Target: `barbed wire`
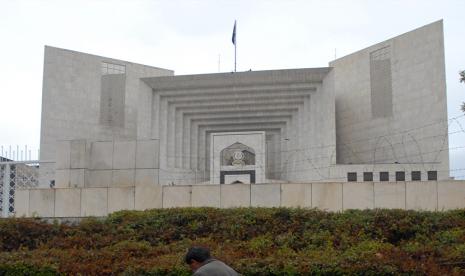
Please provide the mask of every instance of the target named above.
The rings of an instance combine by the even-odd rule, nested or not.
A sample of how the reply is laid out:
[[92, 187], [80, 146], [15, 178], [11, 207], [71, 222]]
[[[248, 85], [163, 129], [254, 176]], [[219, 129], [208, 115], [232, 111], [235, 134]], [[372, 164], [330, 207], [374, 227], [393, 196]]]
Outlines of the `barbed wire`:
[[[433, 125], [440, 123], [439, 122], [434, 123], [418, 127], [391, 133], [374, 137], [370, 137], [351, 141], [352, 142], [339, 143], [340, 146], [347, 146], [354, 143], [367, 141], [374, 140], [378, 140], [392, 136], [396, 136], [401, 134], [405, 134], [411, 131], [421, 129]], [[421, 141], [426, 139], [435, 138], [442, 139], [443, 141], [450, 135], [461, 133], [465, 133], [465, 130], [461, 124], [457, 119], [465, 116], [465, 114], [449, 119], [448, 121], [456, 122], [459, 126], [460, 130], [449, 132], [444, 133], [446, 134], [438, 134], [417, 138], [411, 137], [417, 141]], [[327, 144], [323, 145], [305, 147], [293, 148], [288, 150], [268, 151], [268, 153], [285, 152], [297, 152], [314, 149], [323, 149], [327, 147], [334, 147], [338, 144]], [[210, 158], [196, 155], [184, 154], [167, 154], [164, 156], [171, 158], [187, 158], [191, 159], [200, 158], [201, 161]], [[267, 145], [273, 146], [275, 144], [273, 143], [280, 144], [286, 143], [283, 141], [279, 141], [275, 142], [267, 142]], [[357, 153], [372, 152], [375, 148], [362, 151], [353, 151], [353, 153]], [[402, 140], [401, 142], [389, 143], [393, 145], [406, 144]], [[392, 145], [382, 146], [381, 148], [390, 147]], [[443, 122], [446, 120], [444, 120], [440, 122]]]
[[[412, 140], [411, 143], [416, 143], [418, 150], [418, 154], [407, 154], [405, 147], [405, 136], [403, 136], [401, 142], [393, 143], [387, 141], [388, 145], [381, 147], [376, 146], [373, 148], [357, 152], [353, 151], [353, 153], [375, 152], [375, 151], [387, 148], [391, 148], [394, 154], [394, 158], [397, 159], [405, 158], [409, 161], [406, 163], [394, 163], [393, 165], [399, 166], [414, 165], [422, 165], [436, 163], [437, 159], [441, 152], [463, 149], [465, 148], [465, 146], [447, 147], [449, 148], [443, 147], [449, 136], [461, 133], [465, 133], [465, 130], [458, 119], [464, 117], [465, 115], [461, 115], [450, 119], [448, 126], [454, 123], [458, 125], [459, 129], [451, 132], [447, 132], [444, 134], [425, 136], [417, 139], [411, 136]], [[304, 163], [308, 163], [312, 168], [305, 168], [304, 171], [315, 170], [319, 175], [323, 180], [325, 177], [320, 173], [319, 169], [327, 169], [333, 167], [333, 165], [318, 167], [312, 162], [321, 159], [328, 159], [328, 155], [322, 155], [318, 156], [314, 156], [310, 158], [306, 157], [302, 159], [295, 159], [291, 161], [295, 167]], [[439, 149], [423, 152], [418, 144], [420, 141], [428, 139], [435, 139], [435, 138], [439, 139], [441, 145]], [[440, 123], [441, 122], [436, 122], [436, 123], [401, 131], [397, 133], [391, 133], [377, 137], [380, 138], [402, 134]], [[279, 152], [280, 154], [298, 152], [306, 154], [305, 148], [295, 148], [290, 150], [268, 151], [262, 154]], [[266, 167], [269, 174], [284, 173], [284, 172], [289, 173], [296, 172], [297, 170], [284, 169], [269, 171], [269, 167], [275, 167], [269, 164]], [[372, 165], [374, 166], [385, 165], [381, 162], [390, 160], [392, 159], [377, 160], [373, 157], [373, 162], [369, 163], [362, 163], [358, 165]], [[404, 156], [396, 156], [394, 148], [395, 145], [402, 145], [404, 150]], [[432, 162], [425, 162], [423, 156], [436, 152]], [[187, 156], [188, 159], [196, 158], [198, 163], [209, 158], [205, 157], [194, 156], [196, 157]], [[414, 162], [410, 161], [410, 158], [419, 156], [421, 160], [420, 162]], [[316, 147], [320, 149], [329, 146], [327, 145], [326, 145]], [[179, 158], [179, 154], [175, 156], [166, 156], [171, 157]], [[362, 139], [365, 140], [371, 140], [375, 138]], [[448, 170], [449, 174], [455, 170]], [[330, 160], [334, 153], [329, 155]], [[337, 164], [340, 165], [351, 165], [349, 164]], [[286, 164], [289, 160], [284, 161]], [[184, 178], [179, 180], [185, 180]]]
[[[465, 130], [458, 119], [461, 118], [465, 117], [465, 114], [448, 119], [440, 120], [435, 121], [435, 122], [412, 128], [407, 129], [403, 129], [398, 131], [391, 132], [387, 134], [375, 136], [373, 137], [369, 137], [358, 139], [353, 140], [349, 142], [344, 143], [344, 145], [348, 145], [361, 142], [366, 142], [372, 140], [376, 140], [385, 137], [391, 136], [395, 136], [407, 133], [425, 128], [440, 124], [451, 121], [451, 122], [448, 126], [452, 123], [457, 123], [462, 131], [458, 131], [465, 133]], [[306, 147], [305, 149], [319, 148], [317, 149], [319, 149], [327, 147], [334, 147], [338, 145], [335, 143], [333, 144], [327, 144], [315, 146]], [[283, 141], [279, 141], [275, 143], [280, 143]], [[302, 147], [301, 149], [298, 150], [302, 150]]]
[[[265, 153], [257, 152], [256, 155], [259, 156], [263, 155], [267, 155], [271, 153], [289, 153], [308, 152], [305, 147], [301, 148], [293, 149], [289, 150], [267, 151]], [[202, 161], [209, 160], [211, 157], [184, 155], [164, 155], [168, 158], [182, 158], [191, 160], [196, 159]], [[391, 148], [396, 145], [405, 145], [405, 142], [400, 142], [396, 143], [391, 143], [385, 146], [376, 148], [377, 150], [387, 148]], [[443, 138], [443, 135], [435, 135], [431, 136], [425, 137], [415, 140], [418, 141], [416, 142], [428, 139], [437, 138]], [[326, 159], [332, 155], [318, 155], [320, 156], [315, 156], [311, 158], [313, 160]], [[365, 149], [367, 150], [355, 151], [353, 152], [357, 154], [373, 152], [375, 149]], [[458, 132], [452, 132], [448, 134], [457, 134]], [[399, 156], [402, 157], [410, 156], [411, 155]], [[426, 152], [422, 154], [431, 153], [432, 152]], [[436, 150], [439, 151], [445, 151], [443, 150]], [[385, 160], [378, 160], [381, 161], [387, 161]]]
[[[366, 172], [387, 171], [392, 170], [388, 166], [394, 167], [398, 167], [403, 168], [397, 170], [408, 171], [407, 167], [414, 168], [413, 170], [421, 170], [417, 167], [422, 166], [424, 171], [431, 170], [439, 172], [448, 172], [449, 176], [453, 172], [458, 171], [465, 170], [465, 168], [460, 168], [445, 170], [439, 170], [432, 167], [428, 169], [425, 168], [423, 163], [403, 163], [398, 164], [394, 163], [385, 164], [387, 163], [378, 164], [374, 164], [376, 166], [381, 166], [381, 168], [376, 171], [374, 166], [372, 170], [366, 169], [366, 167], [373, 165], [373, 164], [335, 164], [329, 165], [317, 166], [313, 163], [314, 164], [309, 164], [311, 168], [300, 166], [301, 168], [298, 168], [299, 166], [294, 166], [294, 168], [281, 170], [274, 170], [265, 169], [265, 171], [268, 175], [277, 173], [280, 174], [284, 173], [288, 174], [315, 171], [319, 176], [319, 178], [309, 179], [307, 180], [310, 181], [314, 180], [317, 181], [332, 180], [337, 179], [346, 180], [346, 176], [330, 176], [330, 171], [322, 173], [321, 170], [328, 169], [337, 169], [337, 167], [352, 167], [361, 167], [365, 166], [365, 170]], [[210, 176], [210, 171], [207, 170], [203, 171], [186, 170], [183, 172], [179, 170], [175, 171], [167, 169], [159, 169], [163, 171], [170, 173], [188, 175], [203, 173], [204, 179], [208, 180]], [[185, 177], [178, 178], [176, 177], [167, 177], [164, 179], [175, 181], [186, 181]], [[461, 146], [459, 147], [455, 147], [452, 149], [465, 149], [465, 146]], [[257, 166], [261, 169], [264, 168], [261, 166]], [[304, 164], [307, 162], [302, 162], [299, 164]], [[432, 165], [440, 165], [439, 163]]]
[[[377, 166], [395, 165], [396, 166], [423, 166], [424, 170], [428, 166], [434, 166], [442, 152], [449, 151], [460, 150], [465, 148], [465, 146], [445, 147], [448, 136], [465, 133], [465, 129], [460, 121], [465, 115], [465, 114], [445, 120], [440, 120], [427, 124], [409, 129], [405, 129], [383, 135], [353, 140], [347, 143], [339, 143], [339, 149], [355, 143], [373, 141], [375, 146], [365, 149], [354, 150], [350, 148], [346, 150], [352, 155], [349, 159], [359, 159], [362, 161], [358, 163], [349, 162], [339, 163], [333, 160], [337, 149], [324, 153], [318, 153], [330, 147], [336, 147], [338, 144], [330, 144], [316, 145], [305, 147], [295, 147], [288, 149], [284, 149], [272, 146], [278, 144], [282, 145], [288, 143], [293, 143], [288, 141], [267, 141], [267, 145], [273, 148], [263, 153], [257, 152], [258, 157], [264, 154], [281, 156], [281, 161], [275, 163], [275, 165], [267, 163], [258, 167], [271, 175], [289, 174], [303, 172], [313, 172], [321, 179], [335, 179], [327, 177], [328, 173], [322, 171], [338, 165], [352, 165]], [[449, 125], [444, 134], [437, 134], [426, 136], [416, 137], [411, 133], [418, 130], [444, 123], [447, 121]], [[181, 159], [181, 164], [190, 163], [183, 160], [196, 160], [197, 165], [206, 162], [211, 157], [207, 156], [177, 154], [173, 155], [164, 155], [167, 159], [172, 158], [177, 158]], [[175, 172], [170, 168], [164, 168], [160, 170], [176, 174], [194, 174], [198, 173], [207, 174], [210, 168], [206, 168], [202, 170], [197, 168], [172, 168], [177, 170]], [[435, 141], [436, 149], [425, 151], [419, 143], [429, 139]], [[366, 154], [372, 154], [372, 161], [366, 162], [356, 156]], [[384, 158], [378, 158], [377, 153], [387, 150], [392, 154], [383, 153]], [[448, 132], [447, 130], [451, 125], [456, 125], [458, 129]], [[411, 153], [413, 145], [417, 147], [416, 153]], [[391, 162], [394, 160], [400, 160], [404, 158], [404, 162]], [[396, 141], [392, 141], [393, 138], [402, 134]], [[175, 180], [181, 180], [184, 178], [169, 178]], [[325, 160], [328, 165], [320, 165]], [[416, 157], [420, 161], [414, 161]], [[450, 173], [455, 170], [449, 170]]]

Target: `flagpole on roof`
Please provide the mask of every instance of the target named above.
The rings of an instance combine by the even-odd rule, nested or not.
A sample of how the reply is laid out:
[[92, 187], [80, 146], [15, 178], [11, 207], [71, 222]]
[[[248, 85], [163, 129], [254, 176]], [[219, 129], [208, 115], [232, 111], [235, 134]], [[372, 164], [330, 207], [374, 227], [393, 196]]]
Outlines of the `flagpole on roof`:
[[236, 60], [237, 54], [237, 48], [236, 31], [236, 25], [237, 21], [235, 20], [233, 31], [232, 38], [232, 42], [234, 45], [234, 72], [236, 72], [237, 58]]

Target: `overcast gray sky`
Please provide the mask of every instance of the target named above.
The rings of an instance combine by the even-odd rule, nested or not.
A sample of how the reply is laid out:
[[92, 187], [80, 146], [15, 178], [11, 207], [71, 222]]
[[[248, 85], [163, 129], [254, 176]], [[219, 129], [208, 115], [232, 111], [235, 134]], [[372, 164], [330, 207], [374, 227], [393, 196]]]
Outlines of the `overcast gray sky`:
[[[465, 0], [434, 1], [430, 0], [314, 1], [228, 1], [224, 0], [186, 1], [177, 0], [165, 1], [84, 1], [47, 1], [18, 1], [0, 0], [0, 105], [0, 144], [6, 148], [10, 145], [37, 150], [39, 145], [43, 56], [44, 44], [175, 70], [176, 74], [227, 72], [233, 70], [233, 48], [231, 37], [234, 20], [238, 19], [238, 70], [255, 70], [312, 67], [325, 67], [336, 56], [342, 56], [440, 19], [444, 20], [449, 119], [462, 115], [458, 105], [465, 100], [465, 84], [458, 83], [458, 71], [465, 68]], [[465, 155], [465, 134], [460, 127], [465, 128], [465, 121], [463, 117], [451, 122], [449, 132], [458, 132], [450, 135], [451, 168], [454, 175], [465, 175]]]

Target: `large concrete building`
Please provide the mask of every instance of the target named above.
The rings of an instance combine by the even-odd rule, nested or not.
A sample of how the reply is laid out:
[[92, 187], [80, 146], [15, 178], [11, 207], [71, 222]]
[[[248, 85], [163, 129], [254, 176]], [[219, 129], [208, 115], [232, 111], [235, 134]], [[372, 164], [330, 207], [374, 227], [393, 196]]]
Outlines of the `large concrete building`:
[[73, 216], [104, 215], [115, 210], [184, 206], [308, 206], [331, 210], [384, 207], [388, 208], [437, 209], [464, 207], [465, 191], [462, 182], [449, 182], [448, 129], [446, 98], [443, 22], [438, 21], [330, 62], [329, 67], [174, 76], [174, 71], [51, 47], [45, 47], [41, 140], [40, 189], [19, 191], [17, 209], [19, 214], [50, 216]]
[[[260, 150], [256, 149], [254, 154], [265, 157], [258, 167], [263, 177], [255, 177], [258, 182], [290, 182], [368, 180], [375, 181], [445, 179], [449, 177], [445, 72], [442, 21], [439, 21], [330, 62], [329, 67], [321, 68], [174, 76], [173, 71], [51, 47], [45, 47], [41, 141], [41, 161], [57, 161], [57, 155], [68, 156], [60, 145], [62, 141], [75, 141], [71, 144], [79, 148], [88, 160], [76, 168], [80, 171], [68, 171], [73, 167], [50, 165], [50, 171], [42, 182], [45, 187], [53, 178], [58, 186], [68, 186], [70, 176], [78, 181], [109, 181], [115, 175], [114, 169], [127, 171], [116, 173], [126, 180], [147, 177], [149, 173], [136, 165], [135, 156], [137, 140], [150, 140], [157, 163], [149, 175], [159, 184], [221, 183], [220, 174], [214, 171], [212, 156], [224, 148], [213, 147], [212, 138], [215, 133], [263, 131], [265, 144]], [[96, 158], [107, 159], [107, 164], [94, 165]], [[241, 166], [230, 166], [228, 170], [245, 171]], [[114, 167], [115, 163], [126, 163], [133, 165]], [[110, 154], [116, 159], [110, 165]], [[233, 136], [230, 145], [238, 141]], [[247, 174], [242, 180], [250, 182]]]

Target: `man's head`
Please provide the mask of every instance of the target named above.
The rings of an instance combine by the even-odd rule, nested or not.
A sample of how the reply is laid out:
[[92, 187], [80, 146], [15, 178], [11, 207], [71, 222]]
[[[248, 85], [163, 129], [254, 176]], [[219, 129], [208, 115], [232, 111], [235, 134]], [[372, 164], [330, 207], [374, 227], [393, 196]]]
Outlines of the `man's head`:
[[209, 249], [208, 248], [197, 246], [196, 246], [189, 248], [189, 249], [185, 257], [185, 261], [190, 267], [193, 271], [195, 271], [203, 265], [203, 263], [211, 258]]

